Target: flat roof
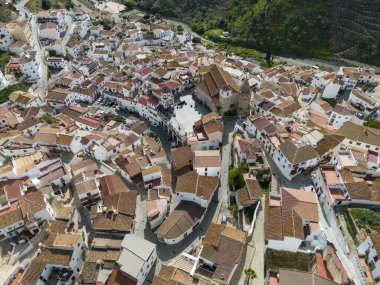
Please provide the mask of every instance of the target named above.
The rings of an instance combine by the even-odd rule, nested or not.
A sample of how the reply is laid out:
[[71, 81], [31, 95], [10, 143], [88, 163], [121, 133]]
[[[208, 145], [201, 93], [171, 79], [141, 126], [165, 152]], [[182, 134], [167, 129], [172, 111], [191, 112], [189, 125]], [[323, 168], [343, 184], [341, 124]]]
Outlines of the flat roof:
[[138, 256], [132, 252], [126, 249], [123, 249], [121, 254], [118, 260], [118, 262], [121, 266], [121, 270], [131, 276], [137, 279], [137, 277], [139, 273], [145, 262], [146, 261], [142, 259]]
[[122, 242], [122, 247], [132, 252], [136, 255], [145, 260], [148, 260], [151, 254], [155, 249], [156, 245], [144, 239], [139, 236], [132, 234], [126, 234]]

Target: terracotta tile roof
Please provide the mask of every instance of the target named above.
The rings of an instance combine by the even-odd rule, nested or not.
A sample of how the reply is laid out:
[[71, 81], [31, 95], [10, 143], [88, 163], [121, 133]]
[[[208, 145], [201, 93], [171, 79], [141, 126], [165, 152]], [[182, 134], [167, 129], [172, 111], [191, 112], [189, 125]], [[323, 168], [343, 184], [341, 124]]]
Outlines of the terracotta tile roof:
[[171, 156], [174, 168], [177, 171], [183, 168], [187, 167], [192, 166], [193, 162], [193, 151], [192, 151], [190, 146], [183, 146], [185, 147], [176, 148], [171, 150]]
[[208, 122], [204, 127], [204, 129], [207, 135], [209, 135], [218, 132], [223, 132], [223, 122], [221, 121], [217, 121], [213, 122]]
[[239, 139], [238, 142], [241, 153], [245, 154], [248, 160], [249, 159], [255, 159], [256, 157], [256, 153], [261, 152], [261, 146], [260, 142], [256, 139]]
[[118, 175], [114, 174], [115, 175], [109, 175], [101, 177], [100, 180], [99, 180], [103, 195], [106, 196], [122, 192], [126, 192], [130, 190], [128, 188], [126, 185], [123, 181]]
[[37, 256], [38, 259], [43, 261], [47, 264], [53, 264], [65, 266], [68, 266], [70, 262], [73, 251], [54, 249], [44, 249], [41, 253], [41, 254]]
[[219, 177], [205, 176], [198, 175], [196, 171], [192, 171], [178, 177], [177, 179], [176, 192], [179, 193], [183, 192], [186, 193], [191, 193], [203, 198], [204, 200], [208, 201], [212, 196], [214, 192], [219, 184]]
[[234, 271], [235, 266], [240, 263], [243, 251], [245, 247], [246, 239], [246, 234], [239, 230], [225, 225], [211, 224], [202, 244], [203, 246], [200, 256], [214, 263], [216, 268], [212, 276], [213, 279], [220, 280], [229, 280]]
[[34, 218], [34, 214], [45, 209], [46, 209], [46, 203], [41, 192], [35, 191], [37, 192], [30, 192], [19, 198], [19, 202], [20, 208], [25, 219], [32, 219]]
[[211, 121], [215, 119], [217, 119], [221, 117], [217, 112], [211, 112], [207, 114], [202, 116], [201, 120], [203, 124], [206, 124]]
[[126, 171], [131, 178], [132, 178], [142, 173], [141, 167], [140, 167], [139, 163], [135, 162], [133, 162], [125, 165], [125, 167]]
[[107, 212], [103, 213], [98, 213], [96, 217], [93, 220], [93, 226], [95, 229], [105, 229], [113, 231], [117, 231], [126, 232], [131, 231], [133, 226], [133, 221], [132, 217], [126, 215], [120, 214], [116, 214], [112, 212]]
[[349, 121], [350, 122], [345, 122], [341, 128], [337, 130], [337, 134], [341, 135], [350, 140], [357, 141], [372, 145], [379, 147], [380, 147], [380, 137], [373, 132], [369, 129], [363, 126], [354, 123]]
[[75, 184], [75, 188], [76, 192], [78, 195], [87, 193], [98, 188], [96, 184], [95, 179], [91, 179], [80, 183]]
[[109, 285], [136, 285], [137, 283], [138, 282], [125, 274], [120, 270], [113, 269], [108, 279], [106, 284]]
[[62, 145], [64, 145], [69, 146], [71, 143], [73, 139], [73, 136], [66, 135], [60, 134], [59, 133], [57, 140], [57, 144]]
[[96, 129], [100, 127], [102, 122], [101, 121], [94, 118], [92, 118], [84, 116], [80, 116], [76, 118], [76, 120], [77, 122], [91, 127], [95, 129]]
[[283, 240], [284, 236], [295, 237], [301, 239], [305, 238], [302, 224], [302, 220], [308, 220], [311, 222], [319, 222], [317, 202], [314, 193], [305, 191], [287, 188], [282, 188], [282, 199], [280, 205], [270, 205], [270, 195], [266, 195], [265, 203], [265, 220], [264, 224], [265, 230], [265, 238], [268, 240]]
[[21, 180], [6, 180], [8, 181], [0, 182], [0, 193], [3, 192], [7, 201], [12, 200], [18, 199], [21, 195], [21, 192], [23, 188], [23, 181]]
[[363, 181], [359, 182], [354, 182], [346, 183], [345, 185], [351, 199], [374, 201], [379, 202], [380, 200], [380, 193], [377, 188], [376, 190], [376, 184], [379, 182], [375, 182], [375, 187], [369, 185], [367, 181]]
[[0, 212], [0, 229], [3, 229], [7, 227], [23, 220], [23, 217], [21, 212], [19, 208], [15, 208], [9, 211], [4, 211]]
[[309, 145], [305, 145], [298, 147], [293, 143], [289, 141], [284, 143], [283, 143], [278, 147], [290, 163], [295, 164], [296, 164], [309, 160], [314, 159], [319, 157], [319, 154]]
[[79, 234], [73, 234], [69, 233], [71, 234], [57, 234], [53, 243], [53, 246], [56, 247], [68, 247], [73, 248], [81, 237]]
[[34, 285], [38, 283], [39, 279], [40, 276], [44, 269], [46, 265], [46, 262], [42, 260], [38, 259], [32, 259], [32, 260], [29, 266], [24, 273], [20, 281], [20, 284], [27, 285]]
[[22, 122], [17, 125], [17, 130], [22, 131], [26, 130], [38, 124], [40, 124], [36, 118], [31, 118]]
[[334, 112], [344, 116], [352, 116], [355, 112], [349, 109], [344, 106], [338, 104], [334, 107], [333, 112]]
[[134, 217], [135, 215], [136, 207], [137, 195], [137, 191], [129, 191], [127, 192], [120, 192], [112, 195], [106, 196], [105, 196], [103, 200], [104, 200], [103, 204], [107, 209], [107, 211], [115, 211], [115, 210], [119, 213], [120, 213]]
[[239, 88], [238, 86], [230, 74], [218, 66], [217, 65], [213, 65], [208, 73], [204, 74], [204, 79], [198, 83], [197, 87], [201, 89], [204, 92], [211, 97], [218, 96], [220, 89], [227, 88], [231, 88], [234, 92], [239, 92]]
[[93, 172], [97, 170], [99, 170], [95, 161], [91, 159], [87, 159], [76, 163], [73, 163], [71, 166], [71, 170], [73, 173], [75, 175], [81, 172]]
[[85, 262], [82, 269], [78, 282], [81, 284], [82, 281], [85, 284], [96, 284], [98, 276], [98, 275], [101, 265], [96, 262]]
[[153, 281], [152, 285], [193, 285], [198, 284], [198, 280], [196, 278], [192, 278], [189, 273], [185, 272], [180, 269], [173, 266], [167, 265], [163, 265], [158, 275], [153, 280]]
[[88, 262], [108, 261], [114, 261], [118, 260], [119, 257], [121, 252], [120, 250], [106, 249], [108, 250], [98, 249], [92, 249], [86, 252], [85, 261]]
[[326, 136], [318, 143], [315, 149], [315, 150], [321, 157], [328, 153], [336, 147], [344, 140], [344, 136], [343, 136], [336, 134], [331, 134]]
[[169, 239], [173, 239], [178, 237], [187, 231], [197, 223], [204, 213], [205, 209], [195, 203], [186, 201], [182, 201], [175, 209], [165, 220], [155, 232], [155, 234]]
[[50, 233], [56, 233], [54, 234], [61, 233], [65, 233], [65, 230], [67, 226], [67, 221], [57, 220], [52, 220], [50, 223]]
[[245, 178], [246, 184], [246, 186], [242, 188], [237, 190], [236, 195], [237, 204], [241, 207], [245, 207], [250, 206], [259, 200], [263, 195], [259, 182], [255, 179], [251, 179], [247, 177]]
[[211, 167], [220, 167], [221, 165], [221, 161], [220, 154], [219, 150], [203, 150], [201, 151], [194, 151], [194, 168]]

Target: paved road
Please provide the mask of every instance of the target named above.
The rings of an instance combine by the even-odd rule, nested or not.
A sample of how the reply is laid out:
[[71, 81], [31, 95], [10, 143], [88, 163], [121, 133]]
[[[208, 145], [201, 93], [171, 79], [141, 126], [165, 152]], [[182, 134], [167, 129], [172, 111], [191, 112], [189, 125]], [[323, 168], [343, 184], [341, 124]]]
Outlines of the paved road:
[[36, 90], [33, 91], [38, 94], [39, 94], [41, 99], [44, 99], [46, 93], [48, 80], [48, 69], [44, 59], [44, 50], [41, 46], [38, 36], [38, 30], [37, 17], [27, 9], [25, 8], [25, 4], [30, 0], [23, 0], [18, 3], [15, 6], [19, 13], [22, 18], [28, 17], [32, 33], [32, 37], [30, 43], [30, 45], [35, 48], [33, 49], [37, 52], [37, 56], [40, 60], [41, 66], [40, 74], [40, 78], [38, 81], [38, 86]]
[[247, 285], [245, 276], [244, 269], [251, 268], [255, 271], [257, 277], [251, 281], [250, 285], [260, 285], [264, 284], [265, 275], [264, 268], [264, 209], [261, 207], [262, 203], [261, 203], [256, 222], [253, 234], [248, 240], [246, 251], [242, 257], [242, 261], [237, 268], [233, 277], [230, 284], [243, 285]]
[[222, 164], [221, 169], [220, 188], [218, 194], [218, 209], [214, 216], [214, 221], [216, 221], [219, 214], [229, 214], [228, 210], [229, 200], [228, 172], [231, 161], [231, 144], [233, 139], [233, 135], [236, 119], [237, 118], [229, 118], [224, 121], [224, 128], [222, 146]]
[[75, 5], [80, 6], [82, 10], [86, 13], [91, 13], [92, 11], [92, 9], [91, 9], [82, 3], [76, 0], [72, 0], [72, 1]]
[[291, 58], [278, 56], [274, 56], [275, 59], [279, 59], [278, 60], [287, 62], [289, 64], [294, 64], [308, 66], [320, 66], [330, 68], [336, 71], [339, 69], [339, 65], [335, 64], [331, 62], [321, 60], [317, 59], [309, 58]]
[[319, 203], [318, 202], [319, 220], [319, 221], [323, 228], [323, 230], [326, 235], [328, 241], [332, 242], [335, 246], [337, 255], [342, 263], [342, 264], [344, 268], [347, 272], [349, 278], [353, 280], [356, 284], [360, 284], [359, 280], [357, 278], [353, 265], [347, 256], [343, 251], [340, 246], [338, 241], [336, 238], [334, 233], [332, 229], [328, 224], [326, 220], [322, 210]]
[[186, 24], [182, 22], [170, 19], [165, 19], [164, 17], [164, 21], [165, 21], [170, 24], [173, 24], [176, 28], [176, 26], [181, 25], [184, 29], [183, 35], [185, 35], [186, 32], [189, 32], [190, 33], [192, 37], [197, 37], [201, 39], [203, 43], [207, 44], [208, 43], [213, 45], [217, 45], [217, 43], [211, 41], [203, 37], [195, 32]]

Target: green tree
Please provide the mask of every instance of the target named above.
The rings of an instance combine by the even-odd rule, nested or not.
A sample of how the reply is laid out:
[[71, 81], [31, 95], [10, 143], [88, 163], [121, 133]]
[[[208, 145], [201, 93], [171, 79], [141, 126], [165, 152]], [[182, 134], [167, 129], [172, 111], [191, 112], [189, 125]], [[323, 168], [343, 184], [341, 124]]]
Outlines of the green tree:
[[230, 206], [229, 205], [228, 209], [233, 217], [237, 218], [238, 212], [238, 208], [236, 204], [234, 204]]
[[55, 50], [49, 50], [49, 56], [51, 57], [55, 57], [57, 55]]
[[192, 40], [193, 43], [198, 44], [196, 43], [201, 43], [201, 39], [198, 37], [193, 37]]
[[49, 10], [51, 8], [51, 4], [49, 0], [42, 0], [42, 1], [41, 5], [44, 10]]
[[67, 0], [65, 4], [65, 8], [68, 10], [72, 9], [73, 7], [74, 9], [74, 5], [72, 1], [71, 0]]
[[132, 0], [124, 0], [123, 3], [126, 7], [127, 8], [132, 8], [134, 7], [136, 3]]
[[52, 124], [55, 120], [55, 118], [49, 113], [44, 113], [39, 119], [40, 122], [44, 122], [48, 124]]
[[179, 32], [183, 32], [184, 30], [183, 26], [182, 25], [178, 25], [177, 28], [178, 33]]
[[239, 163], [237, 167], [235, 168], [231, 167], [229, 170], [228, 177], [228, 182], [231, 187], [234, 187], [235, 190], [239, 189], [245, 186], [245, 181], [243, 175], [249, 171], [249, 168], [247, 164], [245, 163]]
[[375, 119], [371, 119], [369, 120], [363, 123], [365, 124], [362, 125], [369, 127], [377, 129], [380, 129], [380, 121], [374, 120]]
[[229, 185], [237, 189], [244, 187], [245, 183], [244, 179], [239, 169], [235, 168], [230, 168], [228, 175], [228, 179]]
[[245, 271], [244, 272], [246, 277], [246, 284], [250, 284], [250, 281], [253, 279], [257, 278], [257, 276], [255, 272], [252, 268], [247, 268], [243, 270]]

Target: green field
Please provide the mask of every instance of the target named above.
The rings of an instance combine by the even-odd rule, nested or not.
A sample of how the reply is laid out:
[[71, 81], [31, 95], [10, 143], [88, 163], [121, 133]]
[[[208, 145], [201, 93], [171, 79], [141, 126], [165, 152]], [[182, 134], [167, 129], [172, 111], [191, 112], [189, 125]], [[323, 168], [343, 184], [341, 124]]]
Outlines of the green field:
[[366, 209], [354, 208], [356, 209], [351, 209], [351, 215], [353, 218], [357, 226], [361, 229], [370, 229], [374, 231], [378, 231], [380, 228], [380, 213], [370, 210]]

